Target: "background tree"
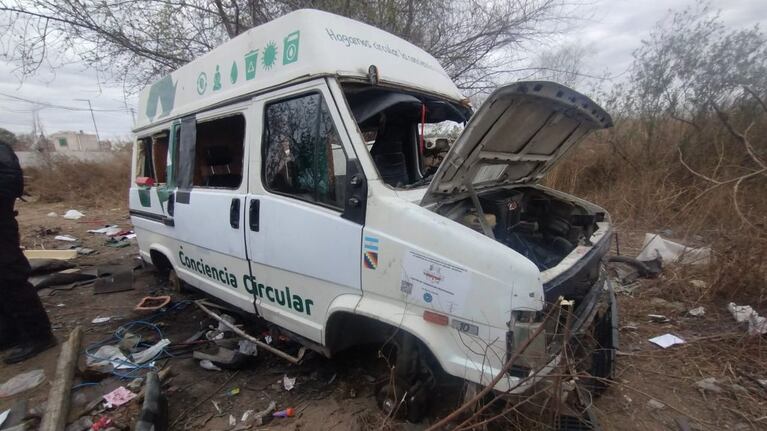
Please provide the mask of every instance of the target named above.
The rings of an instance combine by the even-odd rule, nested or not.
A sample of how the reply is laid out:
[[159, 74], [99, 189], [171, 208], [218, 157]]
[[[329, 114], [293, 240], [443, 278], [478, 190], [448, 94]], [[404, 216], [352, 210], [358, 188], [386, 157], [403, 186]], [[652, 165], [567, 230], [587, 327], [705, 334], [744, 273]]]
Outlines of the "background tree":
[[436, 57], [459, 86], [471, 94], [495, 87], [497, 79], [505, 74], [516, 57], [513, 51], [523, 43], [548, 36], [565, 15], [566, 0], [493, 0], [486, 2], [467, 0], [426, 0], [418, 2], [406, 0], [50, 0], [0, 0], [0, 31], [7, 36], [5, 57], [16, 63], [22, 75], [31, 75], [42, 66], [55, 67], [75, 59], [124, 84], [130, 90], [135, 90], [184, 64], [244, 31], [296, 9], [310, 7], [348, 16], [391, 32], [423, 48]]
[[16, 149], [17, 141], [16, 135], [12, 132], [4, 128], [0, 128], [0, 143], [4, 143], [10, 146], [11, 148]]

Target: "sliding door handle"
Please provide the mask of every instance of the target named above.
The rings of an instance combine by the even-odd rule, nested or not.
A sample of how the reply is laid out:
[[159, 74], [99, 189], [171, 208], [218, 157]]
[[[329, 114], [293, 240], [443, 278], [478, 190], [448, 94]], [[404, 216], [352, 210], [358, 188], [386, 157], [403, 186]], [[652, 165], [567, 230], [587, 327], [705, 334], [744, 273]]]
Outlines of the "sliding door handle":
[[260, 231], [260, 201], [256, 199], [251, 199], [249, 206], [249, 227], [251, 231], [258, 232]]
[[230, 222], [230, 226], [235, 229], [239, 229], [240, 221], [240, 198], [233, 198], [230, 204], [230, 216], [229, 214]]

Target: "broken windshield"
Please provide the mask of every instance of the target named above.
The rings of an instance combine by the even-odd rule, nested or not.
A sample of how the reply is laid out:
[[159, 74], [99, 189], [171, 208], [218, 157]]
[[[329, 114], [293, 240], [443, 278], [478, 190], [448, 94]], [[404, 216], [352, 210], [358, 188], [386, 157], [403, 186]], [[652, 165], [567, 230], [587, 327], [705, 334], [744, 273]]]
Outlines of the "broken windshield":
[[470, 108], [440, 98], [399, 89], [394, 89], [357, 84], [348, 84], [343, 86], [345, 95], [380, 177], [387, 185], [397, 188], [411, 188], [427, 185], [455, 139], [459, 134], [471, 114]]

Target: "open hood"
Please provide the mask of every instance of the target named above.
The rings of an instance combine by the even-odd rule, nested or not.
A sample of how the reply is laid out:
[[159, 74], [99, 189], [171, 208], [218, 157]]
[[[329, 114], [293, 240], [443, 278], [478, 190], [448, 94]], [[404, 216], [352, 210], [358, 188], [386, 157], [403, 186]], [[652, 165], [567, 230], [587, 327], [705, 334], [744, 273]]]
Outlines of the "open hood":
[[557, 83], [542, 81], [513, 83], [499, 88], [492, 93], [470, 120], [443, 160], [422, 200], [421, 205], [433, 203], [446, 196], [467, 191], [471, 187], [478, 189], [504, 184], [536, 182], [559, 159], [593, 130], [612, 127], [612, 119], [604, 110], [584, 95]]

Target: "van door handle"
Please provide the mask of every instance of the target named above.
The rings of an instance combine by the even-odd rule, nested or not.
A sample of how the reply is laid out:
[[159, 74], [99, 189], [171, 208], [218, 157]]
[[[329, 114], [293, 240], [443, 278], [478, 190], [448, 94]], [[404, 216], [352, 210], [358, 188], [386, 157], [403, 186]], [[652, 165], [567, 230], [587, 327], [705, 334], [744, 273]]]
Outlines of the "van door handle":
[[239, 229], [240, 221], [240, 198], [233, 198], [230, 205], [230, 216], [229, 214], [230, 222], [230, 226], [235, 229]]
[[260, 201], [256, 199], [250, 200], [249, 211], [249, 227], [251, 231], [259, 232], [260, 228], [260, 224], [259, 220], [260, 216]]

